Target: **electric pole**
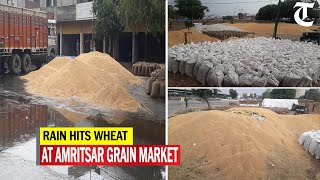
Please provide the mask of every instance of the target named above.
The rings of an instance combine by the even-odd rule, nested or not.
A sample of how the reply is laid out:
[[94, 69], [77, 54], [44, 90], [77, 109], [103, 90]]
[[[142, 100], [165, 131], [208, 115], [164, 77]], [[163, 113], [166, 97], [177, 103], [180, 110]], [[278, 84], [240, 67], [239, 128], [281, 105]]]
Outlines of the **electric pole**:
[[280, 11], [281, 7], [280, 9], [281, 0], [279, 0], [278, 4], [277, 15], [275, 22], [274, 33], [273, 34], [273, 38], [277, 38], [277, 33], [279, 21], [280, 17], [279, 18], [280, 14]]

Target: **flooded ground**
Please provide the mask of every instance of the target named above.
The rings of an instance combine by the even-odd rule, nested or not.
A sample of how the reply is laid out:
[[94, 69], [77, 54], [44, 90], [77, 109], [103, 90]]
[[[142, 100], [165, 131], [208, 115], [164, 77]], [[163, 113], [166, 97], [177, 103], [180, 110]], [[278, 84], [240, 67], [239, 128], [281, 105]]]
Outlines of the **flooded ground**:
[[94, 171], [91, 176], [95, 174], [106, 179], [163, 179], [165, 167], [70, 167], [66, 166], [62, 167], [40, 167], [35, 165], [36, 146], [35, 135], [36, 129], [40, 127], [118, 127], [134, 127], [134, 144], [165, 144], [165, 105], [164, 100], [156, 99], [152, 99], [145, 95], [145, 85], [148, 78], [142, 78], [144, 84], [140, 87], [130, 87], [130, 91], [139, 101], [145, 109], [141, 111], [133, 113], [114, 111], [97, 107], [80, 102], [75, 98], [71, 98], [63, 100], [52, 99], [41, 97], [37, 97], [27, 93], [24, 88], [25, 82], [14, 76], [0, 76], [0, 179], [7, 178], [11, 176], [23, 179], [75, 179], [88, 177], [90, 170]]

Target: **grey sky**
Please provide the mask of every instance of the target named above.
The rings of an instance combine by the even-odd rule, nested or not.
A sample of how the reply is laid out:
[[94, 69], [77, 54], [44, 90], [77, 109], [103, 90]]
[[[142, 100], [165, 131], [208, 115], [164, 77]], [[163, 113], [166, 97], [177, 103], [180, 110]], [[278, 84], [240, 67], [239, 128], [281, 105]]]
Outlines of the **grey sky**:
[[[252, 14], [256, 14], [260, 8], [268, 4], [277, 4], [279, 0], [201, 0], [204, 6], [207, 6], [209, 9], [209, 13], [208, 11], [207, 15], [215, 15], [219, 16], [232, 15], [237, 15], [239, 12]], [[170, 0], [168, 1], [169, 5], [170, 5], [174, 4], [174, 0]]]

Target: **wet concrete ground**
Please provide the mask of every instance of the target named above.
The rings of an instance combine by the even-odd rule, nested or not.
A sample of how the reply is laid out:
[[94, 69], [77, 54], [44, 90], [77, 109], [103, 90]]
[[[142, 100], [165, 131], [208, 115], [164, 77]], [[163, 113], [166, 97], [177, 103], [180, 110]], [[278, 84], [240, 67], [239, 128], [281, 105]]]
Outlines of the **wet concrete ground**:
[[[90, 106], [84, 103], [79, 102], [75, 103], [68, 103], [47, 98], [34, 96], [26, 92], [24, 88], [25, 82], [16, 76], [0, 76], [0, 178], [1, 177], [10, 176], [10, 172], [15, 171], [14, 176], [32, 171], [36, 172], [39, 171], [45, 176], [40, 176], [40, 178], [52, 179], [77, 178], [90, 171], [90, 167], [67, 167], [67, 174], [62, 174], [54, 169], [50, 168], [36, 167], [35, 163], [29, 162], [27, 165], [25, 159], [14, 159], [24, 153], [10, 154], [11, 149], [18, 148], [24, 148], [23, 143], [32, 143], [35, 137], [36, 128], [49, 126], [58, 127], [134, 127], [134, 144], [165, 144], [165, 101], [158, 99], [152, 99], [145, 95], [145, 91], [147, 78], [143, 78], [143, 84], [139, 87], [130, 87], [129, 90], [141, 103], [146, 110], [133, 113], [106, 110], [98, 107]], [[92, 169], [107, 179], [162, 179], [162, 174], [165, 167], [93, 167]], [[1, 163], [5, 161], [16, 161], [6, 165]], [[73, 98], [65, 100], [72, 102], [77, 100]], [[29, 179], [37, 178], [37, 174], [33, 177], [31, 173]], [[29, 154], [35, 154], [35, 148]], [[7, 168], [1, 168], [1, 164]], [[69, 105], [76, 104], [76, 106]], [[22, 163], [23, 167], [20, 167]]]
[[[186, 105], [185, 101], [177, 100], [168, 100], [168, 113], [169, 117], [172, 116], [173, 116], [178, 113], [181, 112], [189, 110], [204, 109], [208, 107], [207, 103], [203, 101], [192, 100], [188, 100], [188, 106], [186, 109]], [[229, 100], [222, 100], [220, 101], [209, 101], [211, 108], [220, 107], [230, 107]]]

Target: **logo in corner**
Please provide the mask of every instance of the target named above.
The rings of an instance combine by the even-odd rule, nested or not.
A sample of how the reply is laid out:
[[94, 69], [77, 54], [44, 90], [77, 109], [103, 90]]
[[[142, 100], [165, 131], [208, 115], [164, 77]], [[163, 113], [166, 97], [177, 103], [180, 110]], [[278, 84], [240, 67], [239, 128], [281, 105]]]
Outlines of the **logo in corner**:
[[[293, 8], [297, 7], [301, 7], [295, 12], [294, 17], [295, 21], [300, 25], [306, 27], [311, 27], [313, 25], [313, 21], [309, 22], [305, 22], [304, 20], [308, 17], [307, 10], [308, 8], [312, 8], [314, 7], [314, 3], [309, 3], [297, 2]], [[302, 9], [302, 20], [300, 17], [300, 13]]]

